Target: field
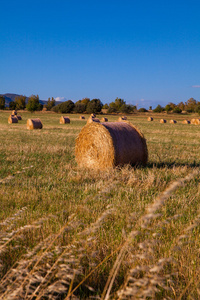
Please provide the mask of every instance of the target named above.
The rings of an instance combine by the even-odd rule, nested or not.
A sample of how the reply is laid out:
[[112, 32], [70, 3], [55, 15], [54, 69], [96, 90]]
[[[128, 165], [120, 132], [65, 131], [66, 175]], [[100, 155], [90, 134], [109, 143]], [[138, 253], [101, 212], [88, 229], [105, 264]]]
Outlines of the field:
[[[17, 124], [8, 124], [9, 111], [0, 111], [0, 118], [0, 272], [1, 276], [0, 291], [0, 299], [180, 299], [200, 299], [200, 150], [200, 125], [185, 125], [180, 122], [186, 116], [178, 115], [177, 124], [159, 124], [162, 114], [155, 115], [154, 122], [147, 122], [147, 115], [141, 114], [128, 116], [128, 120], [138, 127], [146, 138], [149, 155], [147, 167], [132, 167], [128, 165], [108, 171], [95, 171], [78, 167], [74, 155], [75, 140], [86, 121], [80, 120], [78, 115], [71, 115], [71, 124], [59, 125], [60, 114], [50, 113], [35, 113], [21, 112], [22, 120]], [[34, 116], [42, 119], [43, 130], [26, 130], [26, 120]], [[108, 121], [117, 120], [117, 116], [108, 116]], [[167, 120], [176, 118], [164, 115]]]

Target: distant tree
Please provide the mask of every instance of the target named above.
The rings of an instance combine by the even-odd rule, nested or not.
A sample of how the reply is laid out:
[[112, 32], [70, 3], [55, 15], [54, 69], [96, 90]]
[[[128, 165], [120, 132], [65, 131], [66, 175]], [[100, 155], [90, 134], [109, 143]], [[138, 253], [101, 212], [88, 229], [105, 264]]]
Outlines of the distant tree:
[[93, 99], [89, 102], [88, 103], [86, 109], [87, 113], [100, 113], [103, 106], [102, 101], [101, 103], [100, 99]]
[[120, 108], [120, 112], [125, 113], [131, 113], [135, 111], [136, 110], [136, 106], [129, 104], [123, 104]]
[[166, 109], [164, 110], [168, 113], [170, 111], [172, 111], [172, 109], [170, 105], [171, 104], [167, 104], [164, 109]]
[[5, 109], [5, 98], [2, 96], [0, 96], [0, 109]]
[[37, 95], [38, 96], [34, 95], [31, 95], [29, 98], [28, 102], [26, 107], [28, 111], [34, 112], [35, 111], [42, 110], [43, 106], [44, 105], [40, 104], [39, 100], [39, 96]]
[[148, 111], [144, 108], [141, 108], [137, 111], [140, 112], [146, 112]]
[[197, 104], [197, 101], [193, 98], [191, 98], [187, 100], [185, 104], [186, 110], [188, 112], [194, 112]]
[[17, 96], [15, 97], [16, 109], [19, 110], [24, 110], [26, 106], [26, 96], [19, 95], [21, 96]]
[[85, 104], [87, 107], [87, 105], [90, 101], [90, 98], [86, 98], [88, 97], [84, 98], [81, 100], [81, 103]]
[[76, 113], [82, 113], [86, 111], [86, 104], [81, 102], [83, 101], [81, 100], [79, 100], [75, 103], [74, 110]]
[[197, 102], [197, 104], [195, 108], [195, 112], [199, 114], [200, 116], [200, 102]]
[[149, 106], [149, 110], [152, 110], [152, 106]]
[[15, 101], [11, 101], [10, 103], [9, 101], [9, 109], [11, 110], [15, 110], [16, 109], [16, 105]]
[[109, 105], [108, 111], [106, 112], [110, 113], [114, 113], [117, 112], [117, 108], [115, 104], [115, 102], [111, 102]]
[[46, 106], [45, 106], [48, 111], [49, 111], [55, 106], [56, 102], [56, 101], [52, 96], [51, 100], [50, 98], [48, 98]]
[[74, 102], [70, 100], [68, 100], [59, 104], [54, 107], [53, 106], [53, 111], [63, 113], [71, 113], [73, 111], [74, 107]]
[[118, 98], [118, 96], [115, 100], [115, 102], [114, 102], [118, 112], [119, 110], [120, 112], [120, 108], [124, 105], [126, 105], [126, 101], [125, 103], [124, 99]]
[[157, 105], [157, 106], [153, 111], [153, 112], [158, 113], [162, 112], [164, 109], [161, 105]]
[[180, 104], [179, 102], [177, 106], [183, 111], [185, 110], [185, 104], [182, 102], [180, 102]]
[[172, 110], [177, 106], [177, 105], [171, 102], [169, 102], [168, 106], [169, 104]]
[[59, 112], [59, 104], [55, 105], [54, 107], [52, 107], [51, 111], [53, 111], [57, 113]]
[[108, 109], [109, 107], [110, 106], [106, 103], [105, 103], [102, 108], [103, 109]]
[[173, 113], [181, 113], [182, 111], [178, 106], [173, 109]]

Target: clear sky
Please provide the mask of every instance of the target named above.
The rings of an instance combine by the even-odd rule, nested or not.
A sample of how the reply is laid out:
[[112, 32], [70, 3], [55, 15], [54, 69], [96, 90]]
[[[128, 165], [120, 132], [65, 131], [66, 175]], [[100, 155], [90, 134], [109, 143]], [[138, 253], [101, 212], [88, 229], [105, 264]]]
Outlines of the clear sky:
[[187, 101], [191, 96], [200, 102], [200, 1], [142, 0], [69, 0], [0, 0], [0, 94], [9, 93], [14, 93], [26, 95], [38, 94], [41, 100], [45, 100], [49, 97], [68, 99], [76, 101], [85, 97], [98, 98], [104, 103], [112, 102], [117, 97], [123, 98], [127, 103], [136, 104], [140, 107], [154, 107], [158, 104], [165, 105], [170, 102], [178, 103]]

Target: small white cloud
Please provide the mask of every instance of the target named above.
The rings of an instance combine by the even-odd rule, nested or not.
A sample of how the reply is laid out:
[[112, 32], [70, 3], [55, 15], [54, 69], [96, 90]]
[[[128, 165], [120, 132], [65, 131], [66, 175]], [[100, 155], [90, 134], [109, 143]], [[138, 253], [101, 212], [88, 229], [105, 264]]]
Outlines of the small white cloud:
[[196, 88], [200, 88], [200, 85], [194, 85], [191, 87]]
[[56, 97], [55, 100], [58, 101], [65, 101], [68, 100], [64, 97]]

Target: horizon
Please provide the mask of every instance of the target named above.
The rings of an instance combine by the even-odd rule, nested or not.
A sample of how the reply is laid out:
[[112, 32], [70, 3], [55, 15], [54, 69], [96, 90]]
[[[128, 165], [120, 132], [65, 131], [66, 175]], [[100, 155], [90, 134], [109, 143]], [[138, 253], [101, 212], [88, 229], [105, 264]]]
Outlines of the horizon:
[[157, 1], [150, 3], [146, 1], [139, 2], [133, 1], [103, 1], [96, 3], [90, 0], [85, 3], [79, 0], [73, 2], [61, 0], [57, 2], [51, 1], [34, 1], [34, 3], [28, 3], [23, 0], [16, 1], [10, 0], [1, 4], [3, 14], [0, 20], [1, 29], [0, 36], [2, 43], [0, 50], [1, 71], [0, 75], [2, 95], [12, 90], [17, 94], [23, 94], [27, 95], [38, 94], [41, 99], [56, 98], [70, 99], [74, 101], [87, 97], [91, 99], [99, 98], [103, 104], [113, 102], [117, 97], [124, 99], [126, 103], [148, 108], [149, 106], [166, 105], [170, 102], [177, 104], [193, 98], [199, 101], [200, 83], [199, 74], [200, 66], [199, 53], [200, 43], [199, 36], [200, 24], [198, 23], [200, 3], [195, 1], [168, 1], [166, 5]]
[[[159, 105], [161, 105], [161, 107], [166, 108], [164, 107], [170, 103], [174, 103], [172, 104], [178, 105], [181, 101], [179, 102], [178, 103], [172, 102], [171, 101], [163, 105], [159, 103], [158, 102], [155, 106], [151, 104], [147, 106], [139, 106], [138, 103], [129, 103], [125, 101], [128, 106], [130, 104], [136, 106], [137, 109], [144, 108], [148, 110], [151, 106], [153, 110], [154, 109]], [[80, 100], [84, 99], [84, 98], [76, 100], [71, 99], [67, 99], [63, 97], [59, 97], [59, 99], [54, 98], [55, 101], [58, 102], [64, 102], [70, 100], [75, 103]], [[24, 94], [20, 94], [12, 93], [6, 93], [4, 94], [0, 94], [0, 96], [11, 95], [22, 96], [26, 96], [26, 98], [28, 98], [32, 95], [28, 96]], [[114, 100], [109, 102], [110, 103], [103, 103], [100, 98], [95, 98], [98, 99], [104, 104], [108, 104], [115, 101], [115, 98]], [[192, 98], [198, 102], [200, 102], [192, 97], [190, 97], [190, 98], [185, 101], [182, 101], [185, 104], [187, 101], [187, 100], [192, 99]], [[44, 101], [48, 101], [48, 99], [42, 99], [39, 97], [39, 100]], [[49, 97], [50, 99], [53, 97]], [[95, 99], [93, 98], [94, 99], [89, 99], [91, 100]], [[120, 98], [123, 99], [124, 101], [124, 98]], [[40, 96], [38, 94], [36, 95]], [[151, 103], [150, 101], [149, 103]]]

